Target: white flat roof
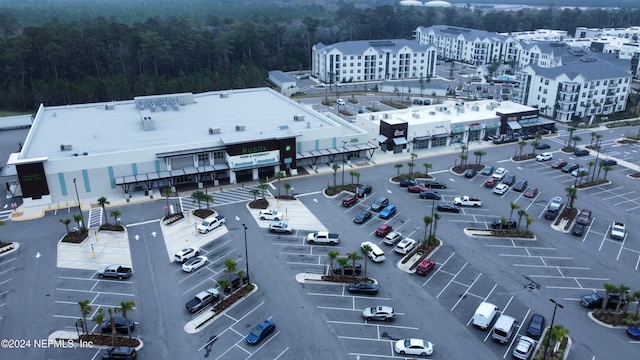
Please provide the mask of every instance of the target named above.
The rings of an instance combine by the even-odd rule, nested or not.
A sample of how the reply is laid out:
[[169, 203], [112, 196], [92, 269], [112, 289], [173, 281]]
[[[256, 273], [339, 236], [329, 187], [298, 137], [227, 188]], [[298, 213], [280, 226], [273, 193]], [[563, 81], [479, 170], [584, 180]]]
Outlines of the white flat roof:
[[[303, 131], [336, 127], [336, 134], [344, 134], [349, 131], [333, 120], [268, 88], [254, 88], [196, 94], [180, 94], [140, 97], [135, 100], [63, 106], [41, 107], [23, 147], [20, 158], [25, 159], [44, 157], [51, 159], [67, 158], [74, 153], [104, 154], [157, 148], [160, 153], [169, 147], [173, 151], [217, 147], [223, 148], [227, 144], [297, 136]], [[170, 102], [165, 111], [156, 101], [156, 111], [151, 111], [149, 105], [143, 109], [136, 106], [136, 102], [152, 99], [169, 99], [182, 96], [188, 98], [193, 97], [193, 102], [182, 105], [175, 111]], [[151, 116], [153, 129], [143, 130], [142, 116]], [[70, 150], [61, 151], [61, 145], [72, 145]], [[238, 131], [235, 126], [244, 126], [244, 131]], [[209, 128], [215, 129], [211, 135]], [[293, 120], [296, 115], [299, 121]]]

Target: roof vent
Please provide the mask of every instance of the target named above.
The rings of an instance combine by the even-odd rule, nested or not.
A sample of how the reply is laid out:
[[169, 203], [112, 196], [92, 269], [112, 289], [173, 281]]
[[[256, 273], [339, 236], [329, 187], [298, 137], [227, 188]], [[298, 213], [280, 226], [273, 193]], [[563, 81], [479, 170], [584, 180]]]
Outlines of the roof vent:
[[311, 125], [309, 121], [306, 122], [306, 127], [307, 129], [311, 128]]
[[429, 115], [436, 115], [436, 112], [434, 111], [429, 111]]
[[72, 145], [70, 144], [61, 144], [60, 146], [60, 150], [63, 151], [67, 151], [72, 150]]
[[470, 108], [474, 111], [479, 111], [479, 107], [478, 105], [474, 105]]
[[416, 112], [415, 112], [412, 114], [413, 118], [419, 119], [420, 118], [420, 114]]
[[389, 118], [389, 114], [388, 113], [384, 113], [383, 116], [384, 119], [388, 119]]
[[305, 117], [304, 115], [294, 115], [293, 117], [294, 121], [304, 121]]
[[154, 124], [152, 119], [151, 116], [142, 116], [141, 119], [143, 130], [148, 131], [146, 130], [151, 130], [154, 128]]
[[229, 96], [229, 94], [227, 93], [220, 93], [220, 98], [228, 98]]
[[370, 115], [370, 120], [376, 120], [376, 116], [374, 115]]
[[286, 130], [290, 127], [287, 125], [281, 125], [277, 127], [281, 130]]
[[115, 104], [105, 104], [105, 110], [114, 110], [115, 108]]
[[236, 131], [245, 131], [245, 127], [246, 129], [245, 125], [236, 125], [235, 128]]
[[208, 130], [209, 134], [220, 134], [221, 130], [221, 128], [219, 127], [210, 127]]

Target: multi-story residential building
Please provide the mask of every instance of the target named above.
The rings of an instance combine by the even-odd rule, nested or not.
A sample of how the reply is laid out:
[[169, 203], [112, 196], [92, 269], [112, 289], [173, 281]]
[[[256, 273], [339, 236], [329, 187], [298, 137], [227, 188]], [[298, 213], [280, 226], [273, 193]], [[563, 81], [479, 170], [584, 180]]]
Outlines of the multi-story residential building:
[[552, 67], [544, 67], [534, 64], [527, 65], [518, 73], [518, 80], [523, 84], [516, 89], [515, 101], [525, 105], [538, 107], [541, 114], [561, 122], [567, 122], [586, 117], [589, 122], [593, 121], [596, 115], [604, 116], [615, 112], [624, 111], [631, 84], [631, 74], [628, 61], [617, 59], [612, 54], [595, 54], [582, 49], [571, 48], [568, 55], [563, 56], [559, 62], [563, 65]]
[[485, 31], [445, 25], [436, 25], [429, 27], [418, 27], [414, 32], [414, 39], [423, 45], [432, 45], [436, 46], [438, 53], [438, 57], [457, 61], [461, 61], [476, 65], [482, 65], [494, 62], [503, 62], [518, 61], [520, 54], [517, 40], [513, 37]]
[[428, 45], [422, 45], [412, 40], [398, 39], [390, 40], [350, 41], [327, 45], [319, 43], [312, 47], [312, 70], [311, 74], [324, 83], [359, 82], [401, 79], [411, 79], [430, 78], [435, 74], [436, 58], [436, 47]]
[[575, 33], [574, 38], [579, 39], [587, 38], [614, 37], [630, 39], [636, 38], [640, 37], [640, 26], [634, 26], [627, 28], [597, 28], [577, 27]]

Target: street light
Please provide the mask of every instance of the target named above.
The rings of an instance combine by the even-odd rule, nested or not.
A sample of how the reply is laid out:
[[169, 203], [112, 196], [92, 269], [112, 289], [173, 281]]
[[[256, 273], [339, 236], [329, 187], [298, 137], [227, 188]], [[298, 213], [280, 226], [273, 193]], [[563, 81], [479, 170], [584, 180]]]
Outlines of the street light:
[[76, 180], [76, 178], [73, 179], [73, 180], [76, 196], [80, 213], [81, 213], [81, 209], [79, 197], [78, 192]]
[[246, 271], [246, 276], [248, 281], [250, 281], [249, 270], [248, 250], [247, 241], [247, 226], [244, 224], [242, 224], [242, 225], [244, 229], [244, 237], [245, 251]]
[[346, 163], [344, 159], [346, 150], [346, 143], [348, 142], [343, 140], [343, 149], [342, 158], [343, 162], [342, 173], [342, 187], [344, 190], [344, 170]]
[[544, 355], [543, 359], [546, 360], [547, 358], [547, 353], [550, 343], [551, 337], [551, 333], [553, 328], [555, 317], [557, 307], [564, 308], [564, 306], [558, 303], [553, 299], [549, 299], [553, 304], [554, 302], [554, 309], [552, 317], [552, 319], [547, 340], [544, 351]]

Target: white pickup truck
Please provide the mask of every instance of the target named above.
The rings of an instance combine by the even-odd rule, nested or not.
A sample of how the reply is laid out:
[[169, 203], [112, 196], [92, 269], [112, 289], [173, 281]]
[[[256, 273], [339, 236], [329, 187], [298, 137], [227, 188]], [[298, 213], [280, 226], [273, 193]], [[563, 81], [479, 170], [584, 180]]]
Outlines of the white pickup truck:
[[307, 242], [310, 244], [318, 244], [331, 245], [335, 245], [339, 243], [339, 234], [334, 233], [330, 233], [326, 231], [318, 231], [320, 232], [309, 233], [307, 237]]
[[620, 222], [614, 221], [611, 228], [611, 236], [613, 239], [617, 239], [622, 240], [624, 239], [626, 233], [625, 224]]
[[482, 206], [482, 201], [477, 198], [469, 196], [460, 196], [462, 197], [458, 197], [454, 198], [454, 203], [455, 205], [464, 206], [469, 206], [478, 207]]

